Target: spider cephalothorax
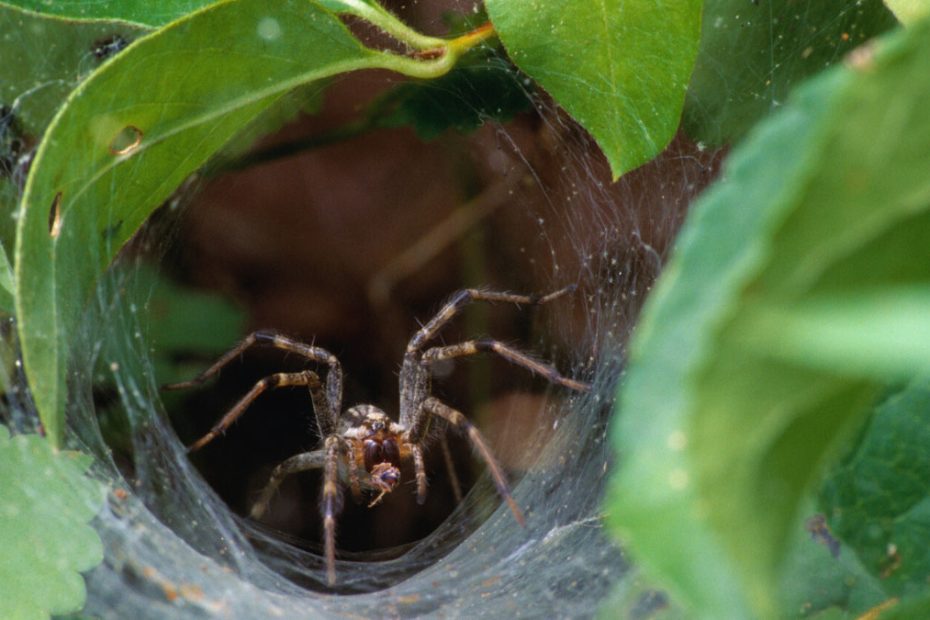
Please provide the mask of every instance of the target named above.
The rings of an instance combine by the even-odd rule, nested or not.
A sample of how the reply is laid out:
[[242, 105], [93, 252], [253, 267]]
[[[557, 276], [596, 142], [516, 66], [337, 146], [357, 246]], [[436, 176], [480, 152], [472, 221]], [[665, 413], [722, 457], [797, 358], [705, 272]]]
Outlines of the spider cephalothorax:
[[518, 304], [543, 304], [571, 292], [575, 287], [568, 287], [545, 296], [530, 296], [471, 289], [460, 291], [426, 324], [409, 341], [401, 366], [399, 419], [395, 422], [376, 406], [364, 403], [342, 411], [343, 378], [341, 366], [336, 357], [324, 349], [293, 340], [276, 332], [266, 330], [254, 332], [192, 381], [166, 386], [173, 389], [199, 384], [217, 372], [253, 344], [265, 344], [297, 354], [326, 368], [325, 384], [314, 370], [274, 374], [260, 381], [202, 437], [189, 446], [191, 451], [201, 448], [227, 429], [261, 393], [268, 389], [287, 386], [306, 386], [309, 390], [322, 443], [318, 449], [289, 458], [277, 466], [251, 511], [251, 517], [258, 519], [264, 514], [282, 480], [293, 473], [314, 469], [324, 469], [320, 508], [322, 517], [328, 583], [335, 584], [335, 520], [342, 507], [342, 486], [347, 485], [356, 499], [360, 499], [363, 490], [376, 494], [369, 506], [374, 506], [398, 486], [402, 463], [412, 461], [415, 471], [418, 504], [425, 501], [427, 490], [423, 451], [435, 434], [429, 432], [432, 419], [438, 418], [465, 433], [474, 448], [487, 465], [498, 492], [508, 505], [517, 521], [523, 526], [524, 515], [513, 499], [503, 473], [481, 434], [462, 413], [430, 395], [431, 366], [440, 361], [489, 351], [552, 382], [579, 391], [589, 390], [588, 384], [564, 377], [553, 368], [500, 341], [484, 339], [443, 346], [427, 346], [444, 326], [472, 301], [507, 302]]
[[[379, 492], [369, 505], [371, 507], [379, 503], [386, 493], [391, 492], [400, 480], [401, 461], [410, 458], [409, 450], [404, 441], [404, 427], [393, 421], [382, 411], [373, 405], [365, 404], [350, 408], [345, 414], [351, 426], [341, 434], [348, 441], [350, 453], [355, 455], [354, 463], [350, 464], [350, 471], [367, 473], [369, 486]], [[353, 492], [357, 494], [358, 489], [353, 485]]]

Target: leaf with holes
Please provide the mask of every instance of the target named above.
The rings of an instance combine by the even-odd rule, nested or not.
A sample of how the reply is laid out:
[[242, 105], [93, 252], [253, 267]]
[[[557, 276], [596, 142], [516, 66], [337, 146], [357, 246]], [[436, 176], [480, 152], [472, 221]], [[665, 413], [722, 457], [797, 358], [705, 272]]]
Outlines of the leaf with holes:
[[24, 363], [36, 403], [51, 442], [59, 443], [66, 399], [65, 382], [68, 340], [97, 277], [150, 213], [193, 171], [290, 89], [328, 76], [371, 66], [415, 71], [428, 64], [364, 48], [335, 15], [311, 3], [295, 0], [269, 5], [261, 0], [238, 0], [215, 5], [140, 39], [100, 69], [71, 95], [66, 106], [57, 114], [37, 152], [22, 201], [15, 255], [16, 306]]
[[569, 0], [561, 2], [515, 2], [508, 0], [487, 0], [485, 4], [493, 24], [514, 63], [544, 89], [593, 136], [607, 157], [615, 178], [655, 157], [669, 142], [676, 132], [700, 36], [701, 2], [693, 0], [658, 5], [650, 0]]
[[15, 240], [15, 208], [26, 172], [26, 162], [30, 150], [37, 144], [49, 122], [75, 85], [105, 61], [105, 52], [116, 42], [128, 43], [144, 32], [136, 27], [123, 23], [101, 21], [79, 22], [53, 18], [24, 11], [0, 3], [0, 57], [3, 61], [0, 83], [0, 242], [12, 251]]
[[87, 523], [100, 509], [104, 496], [102, 485], [84, 475], [91, 462], [91, 457], [79, 453], [54, 451], [46, 440], [36, 435], [22, 435], [11, 438], [8, 429], [0, 424], [0, 550], [0, 618], [47, 618], [50, 613], [61, 614], [80, 610], [84, 603], [85, 587], [79, 572], [90, 569], [102, 560], [103, 550], [98, 534]]
[[[845, 66], [826, 72], [799, 89], [781, 112], [759, 128], [730, 157], [723, 182], [704, 195], [693, 210], [675, 253], [644, 311], [634, 342], [613, 436], [620, 462], [607, 502], [609, 521], [646, 568], [663, 579], [688, 605], [709, 618], [777, 614], [775, 586], [800, 503], [826, 462], [875, 398], [884, 373], [872, 366], [820, 368], [785, 357], [772, 347], [759, 346], [758, 327], [771, 311], [808, 313], [812, 299], [853, 299], [860, 293], [930, 288], [930, 117], [925, 113], [930, 94], [930, 21], [926, 20], [864, 49]], [[888, 330], [890, 317], [873, 312], [862, 325], [868, 330]]]

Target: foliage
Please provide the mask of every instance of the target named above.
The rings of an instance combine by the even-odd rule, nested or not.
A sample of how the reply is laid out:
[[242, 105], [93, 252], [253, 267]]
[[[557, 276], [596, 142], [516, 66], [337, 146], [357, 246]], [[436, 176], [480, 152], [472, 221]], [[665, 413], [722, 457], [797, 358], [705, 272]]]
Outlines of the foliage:
[[677, 128], [687, 82], [694, 62], [699, 34], [701, 3], [692, 0], [659, 6], [649, 0], [574, 0], [555, 3], [522, 3], [505, 0], [486, 0], [487, 10], [505, 46], [516, 65], [534, 79], [595, 137], [608, 159], [614, 178], [650, 160], [671, 140]]
[[[97, 276], [156, 206], [166, 199], [185, 178], [290, 89], [339, 73], [364, 68], [386, 68], [418, 77], [439, 77], [450, 69], [460, 55], [486, 36], [487, 29], [446, 42], [408, 33], [404, 26], [382, 11], [364, 3], [326, 3], [327, 8], [347, 7], [412, 45], [443, 52], [436, 58], [419, 59], [365, 48], [333, 14], [311, 3], [285, 2], [272, 8], [253, 0], [240, 0], [205, 7], [141, 38], [102, 67], [77, 88], [51, 124], [36, 155], [21, 204], [15, 256], [17, 310], [24, 361], [39, 411], [52, 442], [60, 440], [64, 405], [68, 338]], [[507, 16], [505, 30], [512, 30], [522, 14], [528, 32], [545, 25], [526, 9]], [[617, 51], [603, 32], [590, 72], [605, 68], [604, 59]], [[588, 92], [583, 83], [552, 94], [570, 101]], [[554, 60], [529, 67], [529, 76], [545, 81]], [[615, 139], [607, 140], [596, 123], [591, 129], [609, 152], [620, 147]], [[679, 73], [691, 62], [690, 46], [683, 45]], [[655, 116], [673, 126], [677, 108]], [[567, 56], [560, 61], [579, 71], [587, 65]], [[691, 32], [696, 41], [696, 23], [683, 18]], [[520, 55], [525, 45], [521, 39], [510, 53]], [[652, 141], [652, 154], [664, 146], [664, 142]], [[227, 43], [222, 49], [215, 45], [218, 35]], [[577, 39], [581, 23], [568, 32]], [[608, 65], [613, 73], [620, 65]]]
[[[38, 140], [67, 95], [79, 81], [89, 75], [107, 59], [107, 55], [95, 51], [108, 41], [130, 42], [142, 34], [144, 29], [124, 23], [109, 21], [71, 22], [39, 14], [25, 13], [0, 2], [0, 56], [3, 60], [3, 70], [0, 82], [0, 217], [6, 222], [12, 222], [27, 168], [19, 162]], [[8, 252], [14, 248], [14, 226], [0, 224], [0, 241]], [[51, 47], [48, 41], [56, 41]]]
[[[37, 153], [22, 201], [15, 255], [17, 311], [24, 362], [37, 405], [50, 438], [57, 444], [64, 409], [67, 342], [95, 279], [146, 218], [192, 172], [288, 90], [338, 72], [381, 65], [385, 55], [365, 49], [332, 14], [301, 2], [282, 3], [270, 11], [264, 2], [246, 0], [213, 6], [145, 37], [105, 65], [75, 91], [50, 126]], [[215, 47], [218, 32], [238, 44], [233, 50]]]
[[826, 72], [796, 91], [783, 111], [758, 127], [729, 158], [723, 180], [694, 207], [678, 246], [639, 323], [613, 437], [621, 459], [607, 504], [610, 521], [652, 574], [661, 578], [686, 604], [708, 618], [778, 614], [777, 583], [805, 496], [837, 445], [860, 420], [888, 373], [913, 374], [927, 368], [929, 347], [900, 347], [908, 338], [926, 344], [927, 289], [930, 275], [926, 253], [930, 236], [930, 182], [925, 172], [930, 164], [930, 121], [924, 105], [930, 93], [930, 23], [925, 21], [866, 48], [846, 66]]
[[[529, 91], [544, 90], [596, 139], [615, 178], [653, 159], [675, 135], [683, 109], [687, 134], [712, 145], [744, 140], [730, 154], [723, 179], [695, 208], [637, 330], [612, 437], [620, 457], [605, 511], [646, 576], [625, 583], [604, 613], [657, 613], [669, 617], [772, 617], [797, 611], [823, 618], [870, 612], [885, 619], [926, 612], [925, 492], [927, 387], [918, 380], [882, 401], [852, 449], [827, 477], [817, 496], [825, 523], [807, 521], [820, 475], [883, 391], [930, 369], [930, 187], [926, 171], [930, 168], [930, 25], [920, 2], [888, 2], [910, 30], [868, 42], [896, 25], [893, 15], [877, 0], [842, 3], [697, 0], [661, 5], [643, 0], [543, 3], [486, 0], [489, 21], [445, 39], [419, 34], [372, 0], [84, 1], [0, 1], [0, 56], [5, 62], [0, 123], [0, 201], [5, 221], [16, 222], [15, 249], [11, 226], [0, 226], [0, 312], [15, 312], [26, 374], [49, 441], [0, 433], [0, 518], [26, 506], [37, 514], [0, 527], [10, 572], [27, 580], [0, 579], [19, 590], [0, 597], [2, 616], [74, 611], [84, 596], [78, 572], [100, 559], [99, 542], [84, 524], [99, 507], [99, 488], [84, 475], [88, 459], [54, 451], [63, 442], [69, 347], [99, 277], [154, 210], [206, 163], [238, 157], [257, 138], [298, 112], [315, 112], [329, 78], [360, 69], [385, 69], [412, 78], [375, 102], [361, 129], [409, 124], [423, 138], [473, 129], [489, 118], [505, 120], [530, 106]], [[231, 331], [238, 317], [226, 308], [183, 307], [180, 316], [226, 317], [218, 332], [187, 323], [183, 336], [161, 330], [163, 351], [220, 345], [209, 335]], [[350, 15], [394, 37], [400, 52], [366, 46], [338, 15]], [[491, 48], [474, 48], [496, 36], [520, 75]], [[171, 292], [169, 303], [210, 304]], [[32, 480], [49, 474], [39, 503]], [[812, 76], [811, 82], [789, 94], [796, 81]]]
[[0, 425], [0, 549], [0, 617], [14, 619], [48, 618], [49, 613], [66, 613], [79, 610], [84, 602], [84, 584], [79, 572], [90, 568], [100, 562], [103, 552], [99, 536], [87, 523], [101, 507], [103, 497], [102, 486], [85, 475], [92, 458], [78, 453], [54, 451], [48, 442], [36, 435], [20, 435], [11, 438], [7, 427]]
[[926, 449], [930, 433], [925, 416], [930, 409], [930, 382], [921, 377], [887, 398], [877, 408], [853, 449], [828, 475], [820, 491], [821, 509], [829, 518], [834, 535], [842, 539], [870, 573], [880, 581], [888, 597], [922, 593], [926, 588], [926, 576], [930, 571], [930, 552], [926, 544], [930, 521], [930, 501], [926, 482], [930, 477], [930, 456]]
[[784, 102], [794, 84], [840, 61], [844, 55], [871, 38], [893, 27], [897, 22], [880, 0], [849, 0], [825, 3], [814, 0], [775, 0], [763, 3], [738, 0], [707, 0], [704, 4], [704, 24], [698, 57], [688, 90], [683, 123], [689, 135], [708, 144], [730, 143], [743, 137], [753, 126]]

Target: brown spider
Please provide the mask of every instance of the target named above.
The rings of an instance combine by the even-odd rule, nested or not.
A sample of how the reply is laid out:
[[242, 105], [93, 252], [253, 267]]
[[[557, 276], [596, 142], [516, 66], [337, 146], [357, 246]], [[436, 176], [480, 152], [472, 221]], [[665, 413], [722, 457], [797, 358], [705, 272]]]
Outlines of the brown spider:
[[191, 445], [189, 451], [199, 450], [228, 428], [262, 392], [268, 389], [289, 386], [306, 386], [309, 390], [322, 443], [318, 449], [293, 456], [276, 466], [250, 513], [256, 520], [264, 514], [275, 492], [285, 477], [305, 470], [324, 469], [324, 478], [320, 509], [323, 520], [325, 556], [328, 584], [335, 585], [335, 519], [341, 510], [343, 498], [340, 484], [347, 483], [356, 499], [360, 499], [362, 489], [376, 493], [368, 507], [374, 506], [398, 485], [401, 462], [412, 459], [415, 471], [418, 503], [426, 501], [427, 481], [424, 465], [424, 449], [435, 437], [430, 431], [432, 417], [436, 416], [465, 432], [476, 451], [486, 463], [498, 491], [522, 527], [525, 521], [521, 510], [513, 499], [502, 471], [478, 429], [461, 413], [432, 396], [430, 392], [431, 367], [435, 362], [489, 351], [552, 382], [579, 391], [587, 391], [590, 385], [561, 376], [557, 370], [497, 340], [471, 340], [452, 345], [424, 348], [450, 320], [472, 301], [507, 302], [518, 304], [544, 304], [573, 291], [575, 287], [571, 286], [544, 296], [529, 296], [473, 289], [461, 290], [425, 325], [409, 340], [399, 376], [400, 396], [399, 422], [392, 421], [379, 407], [367, 404], [353, 406], [340, 415], [343, 386], [342, 368], [336, 357], [324, 349], [295, 341], [275, 332], [264, 330], [252, 333], [205, 371], [190, 381], [164, 386], [168, 389], [186, 388], [202, 383], [254, 344], [270, 345], [327, 366], [325, 386], [315, 371], [275, 374], [262, 379], [213, 426], [210, 431]]

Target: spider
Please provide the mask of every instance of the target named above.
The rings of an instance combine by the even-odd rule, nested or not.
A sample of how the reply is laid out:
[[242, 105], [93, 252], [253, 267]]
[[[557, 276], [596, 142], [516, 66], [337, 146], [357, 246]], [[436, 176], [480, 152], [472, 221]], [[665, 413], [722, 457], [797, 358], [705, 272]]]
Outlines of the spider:
[[321, 441], [317, 449], [290, 457], [274, 468], [268, 482], [250, 511], [251, 518], [261, 519], [279, 486], [287, 476], [307, 470], [323, 469], [323, 481], [320, 508], [322, 518], [327, 581], [331, 587], [336, 583], [335, 559], [336, 519], [343, 506], [343, 486], [348, 486], [357, 502], [364, 491], [375, 494], [369, 508], [377, 504], [399, 484], [401, 463], [412, 459], [415, 473], [417, 502], [423, 505], [427, 492], [427, 478], [424, 465], [424, 450], [438, 435], [430, 429], [434, 416], [464, 432], [475, 450], [486, 464], [497, 490], [521, 526], [525, 524], [524, 515], [512, 496], [501, 468], [478, 429], [460, 412], [431, 395], [431, 366], [440, 361], [489, 351], [556, 384], [578, 391], [589, 391], [589, 384], [561, 376], [557, 370], [500, 341], [485, 339], [471, 340], [447, 346], [427, 346], [437, 335], [465, 306], [474, 301], [538, 305], [547, 303], [573, 291], [576, 287], [570, 286], [544, 296], [521, 295], [468, 288], [455, 294], [434, 317], [413, 335], [406, 348], [399, 377], [399, 421], [394, 421], [375, 405], [367, 404], [355, 405], [342, 412], [343, 373], [338, 358], [324, 349], [293, 340], [275, 331], [263, 330], [254, 332], [192, 380], [165, 386], [166, 389], [181, 389], [201, 384], [254, 344], [267, 345], [296, 354], [326, 367], [325, 384], [314, 370], [273, 374], [259, 381], [203, 436], [190, 445], [189, 452], [199, 450], [225, 431], [265, 390], [289, 386], [308, 387]]

